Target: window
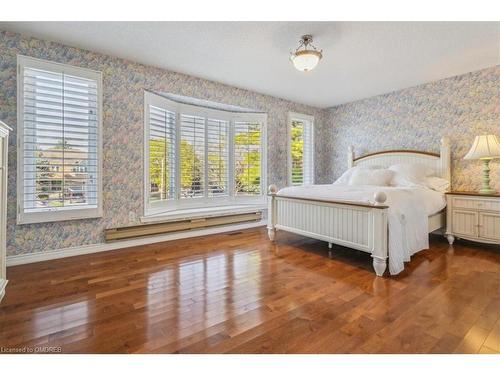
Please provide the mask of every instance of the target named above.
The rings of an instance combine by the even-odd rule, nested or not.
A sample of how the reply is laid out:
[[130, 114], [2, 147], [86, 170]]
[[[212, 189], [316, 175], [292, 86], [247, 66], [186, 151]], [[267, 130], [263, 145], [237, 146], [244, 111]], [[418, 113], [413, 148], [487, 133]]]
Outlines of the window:
[[95, 217], [102, 216], [101, 169], [101, 110], [102, 106], [101, 87], [101, 73], [89, 70], [18, 55], [18, 223], [31, 223]]
[[229, 122], [221, 120], [209, 119], [207, 121], [207, 136], [208, 157], [207, 161], [208, 165], [208, 197], [218, 197], [229, 196], [229, 171], [228, 167], [229, 163]]
[[154, 106], [150, 106], [149, 111], [149, 151], [150, 149], [149, 158], [150, 158], [149, 169], [151, 185], [150, 197], [152, 201], [172, 199], [175, 197], [175, 184], [174, 180], [175, 162], [175, 113]]
[[262, 194], [262, 188], [260, 180], [261, 176], [261, 155], [260, 150], [261, 146], [262, 128], [261, 124], [257, 122], [244, 122], [238, 121], [234, 123], [235, 133], [234, 139], [235, 169], [235, 194], [238, 196], [257, 196]]
[[261, 113], [242, 112], [232, 105], [229, 110], [207, 108], [208, 103], [203, 101], [201, 106], [169, 99], [160, 94], [145, 92], [145, 187], [145, 216], [152, 215], [168, 211], [238, 205], [265, 204], [265, 131], [266, 115]]
[[289, 140], [288, 162], [289, 166], [289, 184], [293, 185], [314, 184], [314, 128], [313, 130], [314, 118], [311, 116], [294, 113], [290, 113], [288, 118]]
[[205, 166], [206, 162], [205, 153], [206, 143], [205, 122], [205, 118], [202, 117], [180, 114], [180, 161], [181, 165], [180, 172], [181, 185], [180, 196], [181, 199], [192, 198], [197, 198], [204, 197], [205, 193]]

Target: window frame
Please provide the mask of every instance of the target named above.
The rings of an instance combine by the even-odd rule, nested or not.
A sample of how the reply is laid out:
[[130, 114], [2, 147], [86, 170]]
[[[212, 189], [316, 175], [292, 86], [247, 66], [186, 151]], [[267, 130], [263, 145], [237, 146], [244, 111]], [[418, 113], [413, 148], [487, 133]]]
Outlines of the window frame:
[[305, 185], [294, 185], [292, 182], [292, 157], [291, 150], [292, 122], [296, 120], [310, 123], [311, 128], [311, 162], [310, 171], [312, 178], [311, 184], [315, 184], [315, 174], [314, 170], [315, 166], [315, 153], [314, 132], [315, 128], [314, 123], [314, 116], [309, 115], [295, 112], [289, 112], [287, 118], [287, 180], [288, 186], [300, 186]]
[[[244, 206], [264, 206], [267, 201], [266, 193], [267, 179], [267, 113], [241, 113], [208, 108], [184, 103], [177, 102], [150, 91], [144, 90], [144, 121], [143, 150], [144, 170], [143, 176], [144, 218], [163, 214], [175, 214], [182, 210], [206, 210], [207, 208], [236, 207], [240, 208]], [[176, 155], [180, 155], [180, 115], [202, 116], [205, 120], [205, 130], [208, 117], [229, 122], [228, 161], [228, 196], [216, 197], [208, 197], [207, 190], [207, 174], [204, 175], [205, 195], [199, 198], [185, 199], [179, 199], [180, 189], [180, 157], [176, 158], [175, 176], [176, 198], [174, 199], [155, 202], [150, 202], [149, 149], [149, 105], [165, 109], [175, 113], [176, 123]], [[234, 186], [235, 170], [234, 143], [234, 123], [239, 121], [253, 121], [261, 123], [261, 194], [256, 196], [235, 196]], [[206, 173], [208, 160], [205, 156], [204, 166]], [[206, 139], [205, 140], [205, 155], [207, 154]]]
[[[103, 112], [102, 72], [80, 67], [22, 55], [17, 55], [17, 175], [17, 211], [16, 220], [17, 224], [25, 224], [40, 223], [93, 218], [99, 218], [103, 216], [103, 191], [102, 187], [103, 183]], [[74, 207], [43, 209], [38, 212], [24, 212], [24, 71], [25, 67], [45, 70], [51, 72], [72, 75], [78, 77], [95, 80], [97, 83], [97, 110], [98, 114], [97, 135], [97, 207]]]

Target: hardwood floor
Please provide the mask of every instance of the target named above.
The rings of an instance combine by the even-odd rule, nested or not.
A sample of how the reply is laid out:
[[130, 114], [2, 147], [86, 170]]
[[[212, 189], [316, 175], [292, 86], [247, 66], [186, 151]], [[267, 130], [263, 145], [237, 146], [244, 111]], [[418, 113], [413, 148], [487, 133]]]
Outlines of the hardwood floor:
[[432, 236], [430, 250], [416, 254], [401, 275], [379, 278], [373, 273], [370, 255], [335, 246], [333, 260], [327, 257], [327, 243], [279, 232], [276, 244], [269, 243], [262, 227], [241, 232], [188, 239], [9, 268], [7, 294], [0, 306], [0, 348], [32, 348], [60, 347], [63, 353], [336, 353], [500, 353], [500, 248], [458, 241], [451, 248], [442, 237]]

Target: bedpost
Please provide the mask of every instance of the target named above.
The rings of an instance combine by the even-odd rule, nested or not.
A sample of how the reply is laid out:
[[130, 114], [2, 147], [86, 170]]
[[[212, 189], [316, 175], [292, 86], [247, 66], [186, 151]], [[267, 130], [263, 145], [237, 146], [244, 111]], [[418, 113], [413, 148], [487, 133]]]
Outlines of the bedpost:
[[354, 166], [354, 150], [353, 146], [349, 146], [348, 149], [348, 168], [350, 168]]
[[276, 199], [275, 197], [278, 190], [276, 185], [273, 184], [269, 186], [268, 191], [268, 223], [267, 227], [268, 231], [268, 236], [271, 241], [275, 241], [276, 228], [275, 230], [276, 220]]
[[451, 163], [450, 142], [448, 137], [444, 137], [441, 139], [440, 154], [440, 162], [441, 178], [448, 180], [451, 188]]
[[384, 192], [380, 191], [381, 192], [376, 192], [374, 195], [375, 205], [378, 206], [384, 205], [387, 199], [387, 195]]
[[[382, 209], [376, 209], [372, 210], [373, 216], [373, 246], [372, 251], [373, 267], [377, 276], [383, 276], [387, 266], [388, 250], [388, 229], [387, 208]], [[387, 197], [384, 192], [377, 192], [374, 194], [375, 206], [382, 206], [386, 201]]]
[[372, 254], [373, 262], [373, 267], [377, 276], [383, 276], [387, 266], [388, 250], [388, 230], [387, 209], [375, 209], [373, 212], [373, 247]]

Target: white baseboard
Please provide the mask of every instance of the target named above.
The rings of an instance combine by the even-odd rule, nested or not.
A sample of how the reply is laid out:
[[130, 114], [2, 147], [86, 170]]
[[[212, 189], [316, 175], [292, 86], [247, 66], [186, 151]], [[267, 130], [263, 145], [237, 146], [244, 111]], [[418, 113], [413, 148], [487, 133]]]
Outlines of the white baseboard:
[[224, 226], [196, 230], [186, 231], [175, 233], [113, 242], [79, 246], [26, 254], [7, 256], [7, 266], [13, 266], [44, 261], [74, 256], [113, 250], [130, 247], [180, 239], [234, 231], [263, 226], [267, 225], [267, 220], [262, 220], [257, 222], [246, 223]]

